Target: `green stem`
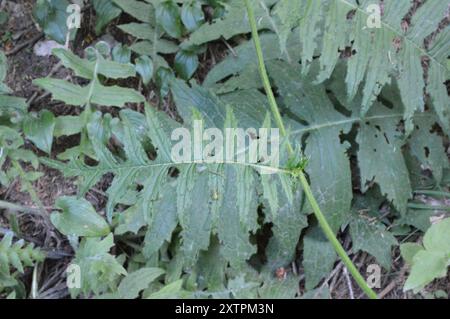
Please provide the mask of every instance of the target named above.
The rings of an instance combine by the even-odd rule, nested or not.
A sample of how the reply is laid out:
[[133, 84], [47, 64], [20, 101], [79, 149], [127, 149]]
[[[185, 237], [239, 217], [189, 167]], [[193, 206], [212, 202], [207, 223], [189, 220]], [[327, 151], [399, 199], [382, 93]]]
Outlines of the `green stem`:
[[4, 209], [16, 212], [22, 212], [39, 215], [41, 214], [40, 210], [33, 208], [26, 207], [8, 202], [1, 200], [0, 201], [0, 209]]
[[441, 191], [423, 190], [417, 190], [413, 192], [416, 194], [417, 194], [429, 196], [439, 197], [450, 198], [450, 193], [448, 192]]
[[300, 172], [299, 177], [306, 196], [313, 210], [321, 228], [327, 238], [330, 242], [337, 253], [357, 283], [360, 287], [366, 294], [369, 298], [373, 299], [377, 299], [377, 294], [368, 286], [366, 281], [355, 266], [338, 240], [322, 212], [312, 192], [308, 182], [303, 172]]
[[[265, 64], [259, 36], [254, 15], [253, 10], [248, 0], [245, 0], [246, 5], [250, 23], [251, 25], [254, 44], [255, 44], [258, 63], [260, 74], [266, 94], [268, 98], [271, 109], [277, 125], [280, 130], [281, 135], [284, 137], [288, 134], [285, 127], [273, 92], [271, 86]], [[288, 145], [287, 145], [289, 153], [294, 153], [294, 151], [291, 144], [288, 141]]]
[[[370, 299], [378, 299], [377, 295], [367, 284], [365, 280], [351, 260], [336, 237], [320, 208], [312, 192], [309, 184], [303, 171], [301, 171], [296, 174], [299, 178], [307, 198], [312, 208], [322, 230], [345, 265], [359, 286], [367, 295]], [[246, 5], [249, 20], [251, 27], [253, 40], [254, 42], [257, 55], [260, 75], [262, 79], [264, 87], [273, 115], [283, 137], [287, 136], [287, 132], [282, 119], [270, 82], [265, 65], [258, 32], [257, 25], [253, 10], [249, 0], [244, 0]], [[288, 151], [290, 155], [294, 155], [294, 150], [289, 140], [287, 143]]]
[[408, 208], [414, 209], [425, 210], [446, 211], [450, 212], [450, 207], [446, 206], [436, 206], [423, 204], [413, 203], [409, 203], [408, 206]]

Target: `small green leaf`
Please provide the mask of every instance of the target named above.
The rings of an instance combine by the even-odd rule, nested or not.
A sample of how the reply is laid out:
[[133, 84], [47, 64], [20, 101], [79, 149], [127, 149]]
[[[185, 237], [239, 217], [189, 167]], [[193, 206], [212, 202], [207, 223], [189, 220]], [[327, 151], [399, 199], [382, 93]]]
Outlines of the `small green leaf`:
[[172, 54], [178, 51], [179, 49], [178, 45], [172, 41], [164, 39], [158, 39], [155, 44], [149, 41], [141, 41], [137, 42], [130, 46], [131, 50], [141, 55], [146, 55], [154, 51], [164, 54]]
[[153, 76], [153, 63], [152, 61], [149, 57], [144, 55], [140, 57], [135, 60], [136, 68], [137, 73], [142, 77], [143, 81], [143, 82], [146, 86], [151, 80]]
[[145, 101], [145, 98], [138, 92], [132, 89], [116, 86], [104, 86], [97, 82], [94, 85], [93, 96], [92, 94], [91, 102], [98, 105], [113, 106], [120, 107], [124, 107], [126, 103], [140, 103]]
[[29, 115], [25, 118], [23, 125], [23, 130], [26, 138], [33, 142], [39, 149], [49, 154], [51, 153], [53, 138], [53, 134], [55, 127], [55, 118], [52, 112], [45, 110], [39, 114], [37, 118]]
[[116, 5], [120, 7], [123, 11], [140, 21], [152, 24], [154, 21], [154, 11], [152, 5], [141, 1], [131, 0], [112, 0]]
[[128, 46], [120, 44], [117, 44], [112, 50], [112, 57], [114, 61], [122, 64], [126, 64], [130, 63], [131, 57], [131, 50]]
[[418, 291], [431, 282], [437, 278], [446, 276], [449, 259], [448, 255], [441, 252], [430, 251], [422, 250], [415, 255], [413, 259], [413, 264], [410, 275], [407, 280], [404, 287], [404, 291], [411, 290]]
[[[61, 44], [65, 43], [68, 31], [67, 25], [67, 21], [69, 17], [69, 12], [68, 14], [67, 9], [70, 4], [67, 0], [38, 0], [33, 10], [33, 15], [38, 23], [41, 27], [47, 36], [60, 43]], [[71, 31], [71, 39], [73, 39], [76, 31], [76, 28], [75, 31]]]
[[192, 1], [191, 3], [187, 2], [183, 4], [181, 11], [181, 18], [184, 25], [189, 32], [192, 32], [199, 28], [205, 21], [205, 17], [201, 7], [201, 3], [197, 1]]
[[142, 268], [126, 276], [121, 282], [118, 288], [118, 292], [121, 298], [126, 299], [134, 299], [138, 297], [140, 292], [148, 287], [150, 283], [166, 272], [162, 269], [158, 268]]
[[93, 6], [96, 12], [96, 21], [95, 32], [98, 36], [102, 32], [105, 26], [111, 21], [116, 18], [121, 14], [122, 10], [113, 3], [112, 0], [93, 0]]
[[105, 58], [105, 59], [109, 57], [112, 49], [110, 43], [102, 40], [98, 42], [97, 42], [94, 47], [93, 47], [96, 52], [100, 53], [101, 56]]
[[85, 125], [84, 119], [80, 116], [60, 116], [55, 119], [54, 137], [58, 137], [65, 136], [69, 136], [77, 134], [81, 132]]
[[52, 93], [53, 99], [62, 101], [70, 105], [77, 105], [81, 106], [87, 103], [88, 88], [82, 87], [68, 82], [63, 80], [58, 79], [46, 78], [33, 80], [33, 84], [37, 85], [46, 90]]
[[397, 241], [393, 235], [389, 232], [383, 224], [376, 221], [370, 221], [367, 217], [361, 216], [355, 216], [351, 218], [350, 227], [350, 232], [352, 239], [354, 252], [361, 250], [367, 252], [376, 258], [376, 259], [385, 269], [390, 269], [392, 263], [391, 256], [392, 246], [397, 245]]
[[[55, 100], [59, 100], [71, 105], [75, 105], [82, 106], [89, 102], [88, 100], [89, 94], [89, 86], [83, 87], [59, 79], [43, 78], [32, 81], [33, 83], [52, 93]], [[90, 102], [98, 105], [122, 107], [127, 103], [139, 103], [144, 102], [144, 97], [136, 91], [132, 89], [115, 86], [103, 86], [96, 80]]]
[[421, 245], [414, 243], [405, 243], [400, 246], [401, 255], [407, 264], [412, 265], [414, 256], [420, 251], [424, 249]]
[[174, 67], [176, 71], [180, 77], [186, 80], [189, 80], [193, 75], [197, 69], [199, 64], [198, 58], [197, 54], [187, 51], [181, 51], [179, 52], [178, 52], [175, 58], [175, 63]]
[[182, 288], [183, 284], [183, 280], [181, 279], [180, 279], [163, 287], [160, 291], [154, 293], [147, 297], [147, 299], [168, 299], [181, 298], [189, 293]]
[[404, 289], [405, 291], [413, 289], [416, 292], [420, 290], [435, 279], [443, 277], [447, 275], [447, 269], [450, 264], [450, 218], [448, 218], [430, 227], [423, 239], [424, 249], [420, 246], [416, 244], [408, 244], [408, 246], [402, 245], [402, 255], [408, 263], [412, 264], [410, 276], [405, 284]]
[[423, 240], [424, 245], [427, 250], [441, 251], [445, 253], [450, 254], [450, 217], [430, 227], [430, 228], [426, 233]]
[[161, 97], [166, 97], [169, 92], [169, 86], [170, 82], [174, 77], [174, 75], [171, 70], [164, 68], [159, 68], [157, 72], [156, 73], [156, 84], [160, 90]]
[[63, 212], [61, 213], [53, 213], [51, 216], [51, 221], [60, 232], [65, 235], [72, 235], [88, 237], [97, 237], [106, 236], [110, 231], [109, 227], [104, 218], [99, 215], [88, 201], [82, 198], [77, 199], [76, 197], [60, 197], [57, 201], [55, 206]]
[[76, 252], [75, 258], [71, 265], [76, 265], [80, 268], [81, 282], [81, 287], [77, 288], [71, 288], [70, 292], [73, 299], [81, 293], [87, 296], [91, 293], [98, 295], [110, 291], [116, 291], [117, 287], [117, 282], [120, 276], [128, 274], [124, 268], [120, 259], [109, 253], [114, 244], [114, 238], [111, 233], [103, 239], [97, 238], [83, 238]]
[[153, 41], [155, 38], [155, 31], [151, 26], [150, 24], [144, 23], [131, 23], [127, 24], [119, 25], [118, 28], [127, 33], [139, 39], [145, 40], [149, 40]]
[[164, 30], [168, 35], [174, 38], [179, 39], [183, 34], [183, 26], [181, 20], [180, 14], [180, 10], [177, 4], [173, 0], [169, 0], [159, 4], [156, 9], [156, 16], [157, 22]]

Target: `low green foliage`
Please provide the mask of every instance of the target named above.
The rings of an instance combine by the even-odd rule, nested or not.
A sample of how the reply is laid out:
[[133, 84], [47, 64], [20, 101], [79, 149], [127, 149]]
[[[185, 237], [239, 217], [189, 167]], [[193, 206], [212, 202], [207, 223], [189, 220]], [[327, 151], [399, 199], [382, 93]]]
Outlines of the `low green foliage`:
[[448, 267], [450, 266], [450, 219], [447, 218], [430, 227], [423, 239], [423, 245], [412, 243], [405, 243], [400, 246], [403, 258], [411, 267], [411, 271], [407, 281], [404, 287], [405, 290], [410, 290], [419, 291], [435, 279], [447, 276]]
[[69, 13], [67, 9], [70, 3], [66, 0], [38, 0], [33, 10], [33, 15], [36, 20], [47, 36], [61, 44], [64, 44], [68, 38], [73, 40], [75, 36], [76, 32], [68, 30], [67, 21], [69, 17]]
[[74, 288], [70, 290], [72, 297], [75, 297], [82, 293], [87, 296], [91, 293], [98, 294], [106, 292], [111, 288], [115, 288], [120, 275], [124, 275], [127, 273], [117, 258], [109, 253], [110, 250], [114, 245], [112, 233], [103, 239], [97, 238], [86, 238], [82, 240], [76, 252], [75, 257], [72, 263], [78, 266], [80, 270], [81, 280], [81, 288]]
[[9, 288], [17, 286], [18, 273], [24, 273], [24, 268], [32, 266], [36, 263], [44, 260], [45, 256], [39, 249], [34, 248], [34, 244], [27, 244], [22, 240], [13, 242], [13, 233], [6, 233], [0, 243], [0, 295]]

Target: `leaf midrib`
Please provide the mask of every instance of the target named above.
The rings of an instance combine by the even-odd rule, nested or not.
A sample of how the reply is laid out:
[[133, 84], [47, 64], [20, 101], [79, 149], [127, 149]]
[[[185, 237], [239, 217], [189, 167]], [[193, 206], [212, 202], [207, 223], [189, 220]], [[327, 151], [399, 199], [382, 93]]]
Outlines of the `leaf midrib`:
[[[382, 115], [378, 115], [366, 117], [363, 118], [359, 117], [348, 118], [344, 120], [335, 121], [323, 123], [321, 124], [311, 125], [307, 127], [301, 129], [295, 130], [290, 133], [291, 136], [300, 135], [309, 132], [329, 127], [338, 126], [342, 126], [348, 124], [359, 123], [359, 122], [375, 120], [394, 118], [403, 118], [403, 113], [395, 113], [397, 114]], [[418, 114], [413, 117], [430, 117], [430, 114]]]
[[[181, 162], [159, 163], [154, 163], [135, 165], [119, 165], [115, 167], [102, 168], [85, 166], [78, 166], [77, 169], [79, 171], [93, 171], [104, 174], [114, 172], [125, 170], [136, 170], [154, 168], [161, 167], [161, 168], [165, 167], [169, 168], [174, 166], [187, 165], [232, 165], [248, 167], [255, 169], [260, 169], [273, 171], [275, 173], [288, 174], [292, 174], [289, 170], [281, 168], [271, 166], [267, 166], [256, 164], [234, 162], [228, 161], [209, 163], [204, 162], [200, 161], [194, 161], [190, 162]], [[71, 168], [67, 168], [71, 170], [76, 170]]]
[[[77, 171], [92, 171], [97, 173], [95, 174], [103, 174], [126, 170], [136, 170], [163, 167], [168, 167], [183, 165], [232, 165], [248, 167], [255, 169], [260, 169], [271, 170], [275, 173], [290, 174], [291, 172], [285, 169], [274, 167], [255, 164], [234, 162], [226, 161], [218, 163], [208, 163], [196, 161], [190, 162], [181, 162], [159, 163], [153, 163], [138, 165], [119, 165], [115, 167], [102, 168], [77, 165]], [[288, 135], [292, 136], [301, 135], [305, 133], [329, 127], [338, 126], [344, 126], [342, 125], [357, 123], [365, 121], [378, 120], [393, 118], [403, 118], [403, 113], [395, 113], [397, 114], [381, 115], [377, 115], [363, 118], [359, 117], [350, 118], [342, 120], [313, 125], [293, 131]], [[430, 117], [430, 114], [419, 114], [414, 117]]]

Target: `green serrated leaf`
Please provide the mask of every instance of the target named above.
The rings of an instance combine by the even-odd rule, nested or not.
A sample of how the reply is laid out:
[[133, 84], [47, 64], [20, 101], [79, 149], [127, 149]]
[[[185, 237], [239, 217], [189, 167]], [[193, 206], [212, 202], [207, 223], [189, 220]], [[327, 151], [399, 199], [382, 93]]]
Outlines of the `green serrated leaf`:
[[24, 120], [23, 126], [23, 130], [26, 138], [33, 142], [39, 149], [50, 155], [52, 147], [53, 139], [53, 135], [55, 127], [55, 117], [51, 111], [43, 110], [37, 117], [29, 116]]

